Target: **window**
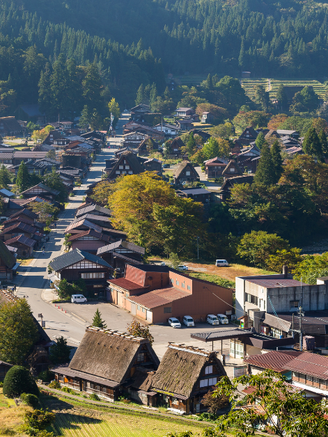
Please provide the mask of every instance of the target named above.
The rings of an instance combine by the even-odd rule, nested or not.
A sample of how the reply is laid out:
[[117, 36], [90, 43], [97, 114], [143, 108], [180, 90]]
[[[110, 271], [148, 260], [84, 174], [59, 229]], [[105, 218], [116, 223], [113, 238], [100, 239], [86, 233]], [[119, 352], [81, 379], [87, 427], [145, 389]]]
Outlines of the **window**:
[[209, 378], [208, 382], [209, 380], [209, 385], [212, 386], [210, 385], [215, 385], [217, 382], [217, 378], [215, 377], [213, 378]]
[[258, 297], [256, 296], [254, 296], [248, 293], [245, 293], [245, 301], [246, 301], [253, 304], [258, 305]]
[[230, 168], [230, 172], [233, 173], [235, 172], [235, 168], [231, 167], [233, 168]]
[[130, 170], [129, 169], [128, 174], [132, 175], [133, 173], [134, 172]]
[[190, 171], [186, 171], [186, 176], [190, 176]]
[[206, 366], [205, 369], [205, 374], [212, 374], [213, 372], [213, 365], [208, 365], [210, 366]]
[[141, 306], [139, 305], [137, 305], [138, 312], [139, 311], [141, 310]]
[[176, 278], [176, 285], [179, 286], [179, 282]]
[[191, 289], [190, 285], [187, 285], [187, 290], [189, 290], [190, 292]]
[[172, 308], [170, 307], [164, 307], [164, 313], [171, 313], [172, 312]]
[[143, 353], [138, 353], [137, 358], [137, 362], [144, 362], [145, 358], [145, 354]]
[[185, 282], [182, 282], [181, 285], [182, 288], [185, 288]]
[[146, 311], [144, 307], [142, 307], [142, 312], [145, 313]]
[[84, 279], [97, 279], [106, 277], [104, 272], [91, 272], [89, 273], [81, 273], [81, 278]]
[[123, 165], [119, 165], [119, 169], [124, 169], [124, 166]]
[[120, 174], [120, 171], [118, 170], [117, 169], [115, 173], [117, 174]]
[[200, 385], [201, 389], [202, 387], [206, 387], [208, 386], [208, 382], [209, 380], [207, 379], [203, 379], [205, 380], [200, 380]]
[[294, 307], [298, 308], [299, 306], [299, 301], [290, 301], [290, 304], [291, 308], [295, 308]]
[[125, 169], [128, 170], [130, 169], [130, 166], [129, 165], [125, 165]]
[[94, 286], [93, 284], [93, 288], [103, 288], [103, 285], [99, 284], [95, 284]]

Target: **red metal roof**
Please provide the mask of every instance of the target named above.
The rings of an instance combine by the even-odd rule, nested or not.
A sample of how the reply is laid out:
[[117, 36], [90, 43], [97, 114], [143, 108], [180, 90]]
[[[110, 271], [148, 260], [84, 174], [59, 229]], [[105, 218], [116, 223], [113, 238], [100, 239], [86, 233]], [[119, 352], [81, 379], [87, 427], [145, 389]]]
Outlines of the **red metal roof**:
[[302, 353], [284, 366], [286, 370], [308, 375], [319, 378], [319, 379], [328, 380], [328, 357], [320, 355], [307, 352], [302, 352]]
[[149, 309], [150, 309], [165, 305], [172, 302], [186, 297], [190, 297], [190, 293], [171, 287], [169, 288], [161, 289], [151, 291], [144, 294], [140, 296], [133, 296], [129, 298], [132, 301]]
[[277, 372], [282, 372], [286, 370], [284, 366], [296, 357], [303, 353], [298, 351], [273, 351], [267, 353], [255, 355], [250, 356], [244, 359], [244, 362], [254, 366], [259, 367], [265, 369], [269, 369], [273, 370]]
[[117, 285], [123, 289], [130, 290], [128, 291], [137, 290], [143, 290], [143, 289], [147, 290], [148, 288], [149, 287], [144, 287], [136, 283], [131, 281], [124, 278], [121, 278], [117, 279], [112, 279], [108, 281], [111, 284]]

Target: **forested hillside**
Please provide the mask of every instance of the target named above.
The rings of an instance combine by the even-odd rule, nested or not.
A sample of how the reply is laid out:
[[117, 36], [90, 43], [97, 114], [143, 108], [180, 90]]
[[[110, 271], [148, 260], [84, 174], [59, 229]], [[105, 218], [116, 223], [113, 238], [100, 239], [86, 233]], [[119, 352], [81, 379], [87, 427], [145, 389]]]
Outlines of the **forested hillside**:
[[74, 61], [79, 68], [77, 74], [82, 85], [86, 72], [82, 69], [89, 63], [95, 63], [99, 69], [103, 88], [101, 92], [109, 98], [115, 96], [123, 107], [133, 104], [139, 84], [156, 84], [157, 92], [162, 93], [165, 87], [164, 73], [182, 74], [211, 73], [220, 76], [228, 75], [239, 77], [241, 70], [250, 70], [253, 76], [288, 77], [306, 77], [325, 78], [328, 65], [327, 51], [328, 45], [328, 7], [318, 2], [287, 0], [281, 3], [270, 0], [162, 0], [96, 0], [68, 0], [61, 2], [57, 0], [1, 0], [0, 8], [0, 108], [12, 108], [23, 102], [36, 103], [38, 99], [38, 87], [41, 71], [51, 70], [59, 54]]

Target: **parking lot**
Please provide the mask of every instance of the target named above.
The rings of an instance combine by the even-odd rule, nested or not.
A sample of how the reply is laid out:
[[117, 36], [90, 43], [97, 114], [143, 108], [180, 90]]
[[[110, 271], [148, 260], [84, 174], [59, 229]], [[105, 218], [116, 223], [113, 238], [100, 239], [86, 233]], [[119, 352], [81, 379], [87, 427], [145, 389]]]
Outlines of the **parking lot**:
[[[187, 345], [191, 345], [209, 350], [212, 350], [212, 344], [191, 339], [190, 335], [193, 333], [204, 332], [212, 332], [230, 329], [237, 325], [222, 325], [215, 327], [205, 323], [196, 323], [196, 327], [187, 327], [183, 325], [180, 329], [175, 329], [167, 324], [163, 325], [150, 325], [150, 331], [154, 338], [154, 342], [153, 347], [161, 360], [166, 350], [168, 342], [172, 342], [183, 343]], [[89, 303], [84, 304], [64, 303], [59, 305], [65, 310], [73, 316], [90, 325], [97, 307], [101, 313], [102, 318], [106, 323], [108, 328], [120, 331], [125, 332], [129, 323], [133, 320], [133, 316], [128, 312], [109, 303]], [[229, 341], [223, 341], [223, 353], [228, 356], [229, 348]], [[214, 344], [214, 350], [220, 352], [220, 341]]]

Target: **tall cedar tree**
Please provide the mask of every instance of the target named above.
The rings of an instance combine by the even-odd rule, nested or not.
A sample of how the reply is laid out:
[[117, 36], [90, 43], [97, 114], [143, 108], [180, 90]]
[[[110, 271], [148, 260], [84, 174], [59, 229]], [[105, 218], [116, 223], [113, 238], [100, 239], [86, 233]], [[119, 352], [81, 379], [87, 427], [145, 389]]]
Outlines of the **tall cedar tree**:
[[279, 109], [282, 111], [288, 110], [288, 98], [283, 84], [280, 84], [277, 91], [277, 97]]
[[265, 139], [263, 132], [260, 132], [257, 137], [255, 141], [255, 144], [258, 149], [261, 150], [263, 143], [264, 145]]
[[69, 362], [70, 354], [72, 348], [71, 347], [67, 345], [67, 340], [63, 337], [59, 337], [56, 341], [56, 343], [51, 347], [50, 352], [50, 359], [53, 364], [62, 364], [67, 363]]
[[269, 145], [265, 142], [262, 146], [260, 159], [256, 173], [253, 181], [257, 184], [262, 184], [268, 186], [276, 183], [276, 173], [275, 169], [273, 165], [272, 156], [270, 150]]
[[98, 308], [97, 309], [94, 315], [92, 323], [92, 326], [97, 327], [102, 329], [106, 329], [107, 326], [105, 322], [101, 317], [101, 313]]
[[283, 160], [281, 156], [281, 148], [279, 143], [278, 140], [275, 140], [271, 148], [272, 164], [274, 169], [275, 175], [275, 182], [276, 184], [279, 180], [283, 171], [283, 167], [282, 166]]
[[317, 158], [318, 160], [322, 161], [323, 157], [323, 152], [321, 142], [316, 131], [314, 127], [310, 127], [307, 132], [304, 139], [302, 146], [304, 153], [305, 153], [312, 156]]
[[321, 129], [318, 134], [318, 135], [321, 145], [322, 152], [324, 156], [328, 156], [328, 144], [327, 137], [323, 129]]
[[17, 173], [16, 184], [20, 191], [21, 192], [29, 188], [30, 184], [30, 179], [29, 175], [28, 170], [23, 160], [20, 165]]

